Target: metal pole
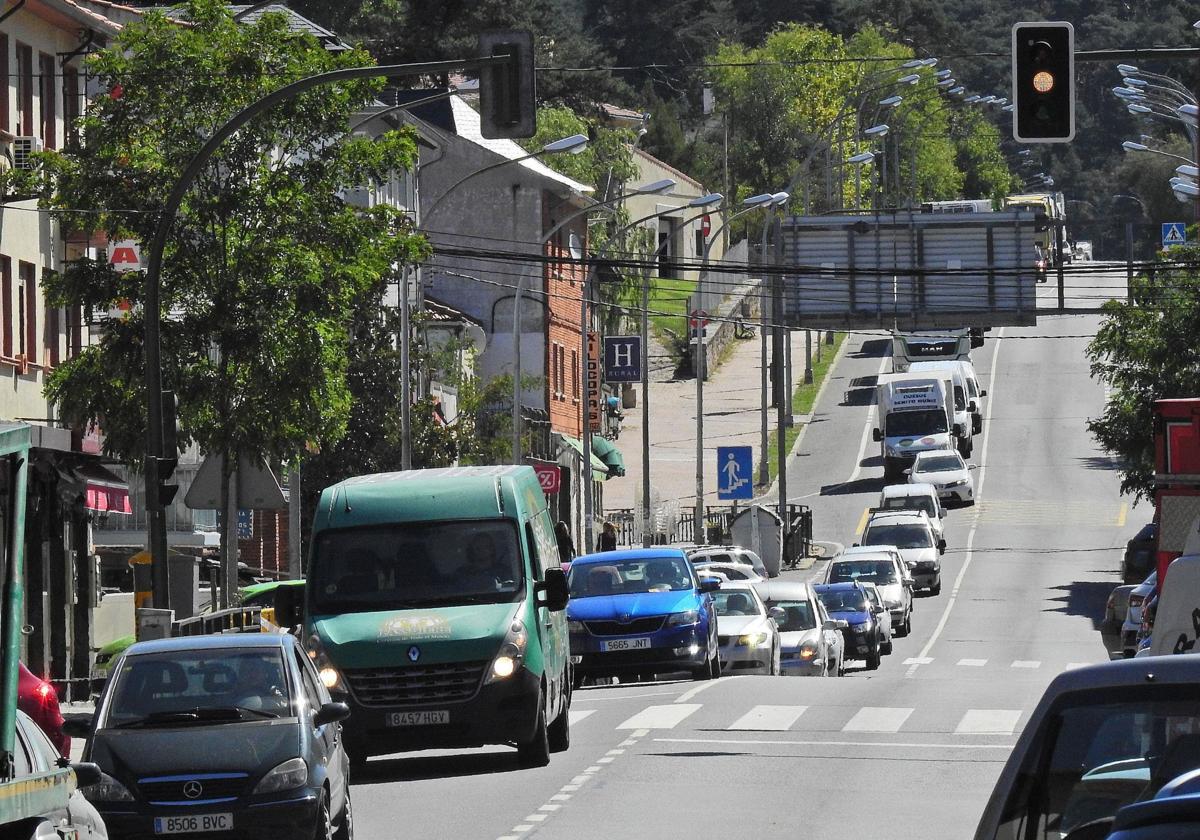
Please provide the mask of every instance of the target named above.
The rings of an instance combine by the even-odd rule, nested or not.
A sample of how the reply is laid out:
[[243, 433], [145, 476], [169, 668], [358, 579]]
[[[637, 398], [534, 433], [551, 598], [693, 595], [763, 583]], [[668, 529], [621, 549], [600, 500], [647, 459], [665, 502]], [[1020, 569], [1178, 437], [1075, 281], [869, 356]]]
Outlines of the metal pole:
[[793, 392], [793, 338], [791, 328], [786, 328], [783, 333], [784, 349], [784, 390], [785, 416], [787, 420], [787, 425], [790, 426], [792, 421], [791, 402], [791, 396]]
[[520, 382], [522, 373], [520, 311], [522, 288], [524, 281], [524, 270], [518, 277], [513, 304], [513, 377], [511, 423], [512, 428], [511, 459], [513, 464], [522, 464], [521, 416], [521, 386]]
[[643, 547], [652, 546], [651, 525], [650, 436], [649, 391], [648, 315], [649, 307], [649, 266], [643, 266], [642, 271], [641, 353], [641, 413], [642, 419], [641, 442], [642, 474], [642, 521]]
[[[805, 330], [805, 361], [804, 384], [809, 385], [813, 384], [814, 378], [812, 367], [812, 339], [811, 330]], [[818, 354], [819, 352], [819, 343], [818, 345]]]
[[1131, 295], [1133, 287], [1133, 273], [1134, 250], [1133, 221], [1127, 221], [1125, 225], [1125, 245], [1127, 284], [1127, 296]]
[[[238, 480], [237, 471], [238, 465], [235, 460], [226, 477], [227, 485], [227, 503], [223, 513], [222, 532], [222, 577], [219, 603], [222, 609], [233, 607], [233, 595], [237, 591], [239, 546], [238, 533]], [[233, 460], [227, 452], [222, 466], [229, 467], [228, 462]]]
[[[788, 498], [787, 485], [787, 464], [786, 427], [787, 411], [790, 398], [782, 394], [777, 406], [778, 464], [778, 511], [786, 530], [787, 522], [786, 506]], [[772, 284], [772, 300], [773, 318], [776, 324], [783, 324], [783, 286], [781, 272], [775, 271]], [[774, 221], [774, 234], [773, 263], [778, 268], [781, 264], [781, 220], [777, 216]], [[781, 327], [776, 327], [777, 333], [782, 333]]]
[[1064, 246], [1063, 225], [1060, 220], [1055, 226], [1056, 250], [1057, 274], [1057, 279], [1058, 287], [1057, 291], [1058, 301], [1058, 307], [1060, 311], [1065, 310], [1065, 269], [1062, 255]]
[[[695, 526], [698, 536], [697, 542], [703, 544], [707, 542], [707, 533], [705, 523], [704, 481], [703, 386], [706, 370], [705, 341], [705, 326], [702, 318], [697, 320], [695, 350], [693, 355], [696, 384], [696, 470]], [[707, 265], [708, 243], [706, 243], [704, 264]], [[702, 270], [702, 281], [708, 272]]]
[[401, 413], [402, 433], [401, 466], [402, 470], [412, 470], [412, 438], [411, 415], [412, 392], [411, 347], [411, 331], [409, 297], [409, 270], [406, 265], [401, 271], [400, 291], [401, 336], [401, 366], [402, 370], [401, 391]]
[[[760, 271], [761, 282], [759, 287], [760, 323], [760, 388], [761, 392], [760, 433], [759, 485], [765, 487], [769, 482], [769, 394], [768, 371], [768, 331], [770, 323], [770, 310], [766, 296], [767, 286], [764, 272]], [[759, 254], [759, 267], [767, 265], [766, 252], [770, 215], [764, 218]]]
[[290, 465], [288, 473], [289, 501], [289, 511], [288, 534], [289, 539], [288, 558], [288, 576], [292, 579], [300, 579], [303, 575], [302, 562], [301, 529], [301, 467], [298, 459]]
[[587, 552], [595, 550], [593, 513], [593, 473], [591, 461], [592, 453], [590, 416], [592, 391], [588, 353], [589, 340], [589, 307], [590, 271], [581, 285], [581, 362], [584, 391], [581, 403], [582, 413], [583, 475], [584, 479], [583, 495], [584, 507], [584, 545]]
[[4, 569], [3, 593], [3, 622], [0, 627], [4, 666], [0, 676], [0, 758], [8, 759], [10, 766], [5, 769], [12, 773], [11, 761], [14, 756], [19, 672], [18, 665], [24, 620], [25, 556], [24, 530], [26, 517], [30, 432], [26, 429], [21, 431], [23, 448], [0, 462], [8, 472], [8, 512], [12, 515], [7, 528], [7, 562]]

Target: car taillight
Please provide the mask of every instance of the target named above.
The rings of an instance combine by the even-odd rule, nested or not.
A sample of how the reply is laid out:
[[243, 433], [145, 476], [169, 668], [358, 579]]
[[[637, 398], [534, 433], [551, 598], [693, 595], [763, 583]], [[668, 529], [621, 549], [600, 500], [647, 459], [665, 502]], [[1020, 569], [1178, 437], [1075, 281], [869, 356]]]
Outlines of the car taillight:
[[1140, 607], [1145, 599], [1145, 596], [1139, 595], [1131, 594], [1129, 600], [1129, 607], [1132, 608], [1136, 607]]
[[35, 692], [43, 704], [47, 704], [56, 699], [55, 691], [49, 683], [43, 683], [38, 686]]

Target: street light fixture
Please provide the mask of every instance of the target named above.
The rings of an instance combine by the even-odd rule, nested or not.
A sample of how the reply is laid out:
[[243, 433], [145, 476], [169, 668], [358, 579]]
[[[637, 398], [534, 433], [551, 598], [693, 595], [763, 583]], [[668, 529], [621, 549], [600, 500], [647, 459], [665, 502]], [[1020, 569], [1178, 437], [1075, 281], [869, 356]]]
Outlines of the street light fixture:
[[919, 74], [910, 74], [897, 78], [897, 83], [911, 84], [916, 84], [920, 81], [921, 77]]
[[947, 89], [956, 84], [956, 79], [952, 78], [945, 78], [936, 82], [936, 86]]
[[865, 129], [863, 133], [868, 136], [877, 137], [883, 137], [887, 135], [890, 129], [887, 124], [879, 124]]
[[973, 95], [968, 97], [963, 100], [964, 104], [973, 104], [980, 101], [983, 98], [979, 95]]
[[957, 96], [961, 96], [965, 91], [965, 86], [960, 85], [953, 88], [948, 91], [949, 94]]
[[1200, 186], [1186, 182], [1181, 182], [1173, 185], [1173, 191], [1189, 198], [1193, 198], [1200, 197]]
[[886, 107], [894, 107], [900, 104], [904, 100], [900, 95], [894, 95], [878, 101], [878, 105]]
[[948, 69], [943, 69], [934, 73], [934, 77], [940, 80], [943, 80], [947, 78], [952, 74], [952, 70]]

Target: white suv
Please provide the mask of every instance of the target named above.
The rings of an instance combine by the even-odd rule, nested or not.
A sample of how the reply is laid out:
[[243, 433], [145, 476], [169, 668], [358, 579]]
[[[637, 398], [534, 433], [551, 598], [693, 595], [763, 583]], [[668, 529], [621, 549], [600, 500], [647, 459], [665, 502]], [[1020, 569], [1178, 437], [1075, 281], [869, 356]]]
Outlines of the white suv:
[[878, 509], [882, 511], [907, 510], [923, 511], [929, 517], [935, 533], [939, 539], [944, 538], [944, 517], [946, 512], [939, 499], [937, 488], [927, 483], [889, 484], [882, 489]]
[[941, 592], [941, 575], [940, 556], [945, 550], [945, 540], [936, 536], [929, 518], [923, 511], [876, 511], [867, 522], [861, 540], [862, 546], [895, 546], [910, 569], [916, 587], [927, 589], [935, 596]]

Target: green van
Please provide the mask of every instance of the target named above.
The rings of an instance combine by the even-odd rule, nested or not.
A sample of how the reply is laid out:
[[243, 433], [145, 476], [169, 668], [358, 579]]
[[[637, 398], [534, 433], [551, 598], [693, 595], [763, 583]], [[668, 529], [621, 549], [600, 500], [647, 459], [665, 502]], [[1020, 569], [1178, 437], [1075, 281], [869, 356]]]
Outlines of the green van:
[[565, 609], [568, 591], [545, 498], [533, 469], [525, 465], [418, 470], [354, 477], [323, 490], [314, 519], [305, 598], [304, 642], [330, 691], [350, 704], [352, 713], [345, 725], [346, 748], [354, 761], [403, 750], [509, 744], [517, 747], [523, 765], [548, 764], [550, 753], [568, 749], [571, 676]]

